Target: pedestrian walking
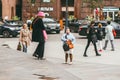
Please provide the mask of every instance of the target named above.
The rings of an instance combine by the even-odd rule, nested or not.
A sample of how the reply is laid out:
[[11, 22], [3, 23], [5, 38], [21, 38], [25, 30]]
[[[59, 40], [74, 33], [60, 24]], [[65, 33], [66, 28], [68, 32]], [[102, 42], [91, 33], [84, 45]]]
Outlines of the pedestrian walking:
[[40, 12], [42, 11], [38, 12], [37, 17], [36, 17], [34, 21], [33, 19], [32, 28], [32, 41], [34, 42], [38, 42], [39, 43], [33, 55], [33, 56], [37, 57], [38, 61], [39, 59], [43, 60], [46, 59], [44, 57], [44, 53], [45, 41], [46, 39], [44, 35], [46, 34], [44, 34], [45, 30], [45, 29], [42, 18], [46, 17], [45, 16], [44, 12]]
[[27, 53], [27, 48], [30, 44], [31, 40], [31, 35], [26, 23], [24, 24], [23, 25], [23, 26], [20, 32], [20, 39], [19, 39], [22, 44], [23, 48], [23, 52]]
[[95, 46], [94, 47], [96, 53], [96, 56], [100, 56], [102, 55], [98, 53], [96, 44], [97, 40], [97, 36], [96, 35], [97, 31], [94, 27], [94, 23], [96, 22], [92, 21], [91, 22], [89, 26], [88, 25], [87, 34], [87, 39], [88, 39], [86, 47], [83, 55], [84, 57], [88, 57], [86, 53], [89, 46], [91, 42], [93, 42], [91, 43]]
[[[72, 61], [73, 61], [73, 49], [74, 49], [75, 38], [74, 35], [70, 32], [70, 29], [68, 28], [66, 30], [65, 34], [64, 33], [61, 39], [63, 41], [63, 46], [64, 44], [68, 44], [68, 49], [67, 50], [64, 49], [65, 52], [65, 64], [67, 64], [68, 63], [68, 58], [70, 58], [70, 63], [69, 64], [72, 64]], [[70, 45], [72, 46], [70, 47]], [[71, 44], [68, 43], [71, 43]], [[72, 44], [72, 45], [71, 44]]]
[[105, 44], [103, 48], [105, 50], [106, 50], [109, 39], [111, 43], [111, 49], [112, 47], [111, 51], [112, 51], [116, 50], [114, 48], [114, 42], [113, 44], [114, 39], [113, 30], [114, 30], [113, 26], [109, 25], [111, 24], [111, 21], [107, 21], [107, 25], [108, 24], [105, 29], [106, 36], [105, 37]]
[[99, 47], [99, 49], [100, 47], [99, 52], [102, 52], [103, 47], [102, 46], [103, 34], [103, 30], [101, 22], [100, 24], [99, 22], [97, 32], [97, 36]]

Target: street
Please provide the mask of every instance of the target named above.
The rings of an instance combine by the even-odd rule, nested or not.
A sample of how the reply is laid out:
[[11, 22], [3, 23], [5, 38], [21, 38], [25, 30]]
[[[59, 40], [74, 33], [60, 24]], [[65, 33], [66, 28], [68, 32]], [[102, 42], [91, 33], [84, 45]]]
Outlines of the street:
[[[49, 79], [52, 80], [119, 80], [120, 78], [120, 71], [119, 73], [120, 67], [120, 57], [119, 59], [120, 54], [119, 53], [120, 49], [119, 44], [120, 46], [120, 39], [115, 39], [114, 43], [115, 45], [115, 51], [111, 51], [111, 46], [109, 42], [108, 47], [105, 51], [99, 53], [103, 56], [97, 57], [99, 56], [95, 56], [95, 52], [92, 43], [90, 46], [87, 51], [88, 57], [83, 57], [83, 53], [87, 42], [87, 39], [84, 37], [80, 36], [76, 33], [74, 33], [74, 35], [76, 38], [76, 40], [74, 52], [73, 64], [71, 65], [62, 64], [64, 61], [64, 52], [62, 48], [62, 44], [61, 37], [63, 33], [62, 31], [60, 34], [56, 34], [52, 33], [53, 34], [48, 34], [48, 41], [46, 42], [45, 49], [45, 56], [47, 60], [43, 61], [37, 62], [32, 58], [32, 55], [35, 49], [35, 45], [34, 47], [32, 42], [31, 45], [28, 49], [28, 53], [18, 54], [15, 53], [23, 53], [16, 50], [16, 49], [18, 42], [18, 38], [0, 38], [0, 46], [1, 44], [0, 55], [1, 56], [0, 63], [1, 61], [0, 68], [3, 70], [0, 70], [0, 80], [42, 80], [50, 80], [48, 79], [39, 79], [29, 75], [34, 74], [39, 74], [44, 75], [51, 76], [56, 79]], [[6, 54], [10, 55], [7, 53], [13, 53], [9, 57], [8, 59], [8, 55], [6, 61], [2, 61], [5, 60], [5, 54]], [[10, 47], [6, 49], [6, 46], [2, 46], [5, 45], [7, 44]], [[9, 68], [8, 67], [13, 69], [10, 70], [4, 68]], [[3, 78], [8, 75], [9, 75], [8, 78]], [[2, 51], [5, 47], [6, 51]], [[4, 64], [6, 63], [12, 63], [10, 64]], [[104, 39], [103, 41], [103, 46], [104, 44]], [[13, 67], [13, 64], [17, 64], [15, 65]], [[19, 75], [20, 73], [20, 77], [19, 79]], [[11, 52], [6, 52], [9, 51]], [[37, 67], [36, 65], [37, 63]], [[19, 68], [18, 66], [19, 64]], [[42, 70], [42, 74], [41, 72]], [[23, 75], [24, 73], [24, 77]]]

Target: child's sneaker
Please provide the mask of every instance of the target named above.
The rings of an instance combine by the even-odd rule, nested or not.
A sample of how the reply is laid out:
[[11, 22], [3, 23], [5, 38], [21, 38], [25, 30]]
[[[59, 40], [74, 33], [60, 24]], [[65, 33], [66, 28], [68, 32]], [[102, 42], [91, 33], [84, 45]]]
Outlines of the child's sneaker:
[[70, 62], [69, 61], [69, 65], [72, 65], [74, 63]]

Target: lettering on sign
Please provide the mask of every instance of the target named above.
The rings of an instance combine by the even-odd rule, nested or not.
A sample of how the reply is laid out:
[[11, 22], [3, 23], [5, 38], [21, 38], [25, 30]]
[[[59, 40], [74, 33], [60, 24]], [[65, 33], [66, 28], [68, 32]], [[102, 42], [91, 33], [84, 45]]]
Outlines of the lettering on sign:
[[38, 11], [53, 11], [53, 7], [40, 7], [39, 6]]

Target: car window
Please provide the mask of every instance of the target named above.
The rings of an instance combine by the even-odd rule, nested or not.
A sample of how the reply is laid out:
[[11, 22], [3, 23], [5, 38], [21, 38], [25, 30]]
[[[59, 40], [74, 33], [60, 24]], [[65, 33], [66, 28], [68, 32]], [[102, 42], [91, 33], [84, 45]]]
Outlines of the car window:
[[97, 21], [94, 25], [94, 26], [98, 26], [98, 22]]
[[43, 22], [55, 22], [55, 20], [50, 18], [43, 18]]
[[107, 23], [102, 23], [102, 26], [107, 26]]
[[6, 24], [9, 25], [22, 25], [24, 23], [21, 21], [6, 21]]
[[95, 25], [93, 26], [98, 26], [99, 23], [101, 23], [103, 27], [104, 26], [107, 26], [107, 23], [104, 22], [95, 22]]

